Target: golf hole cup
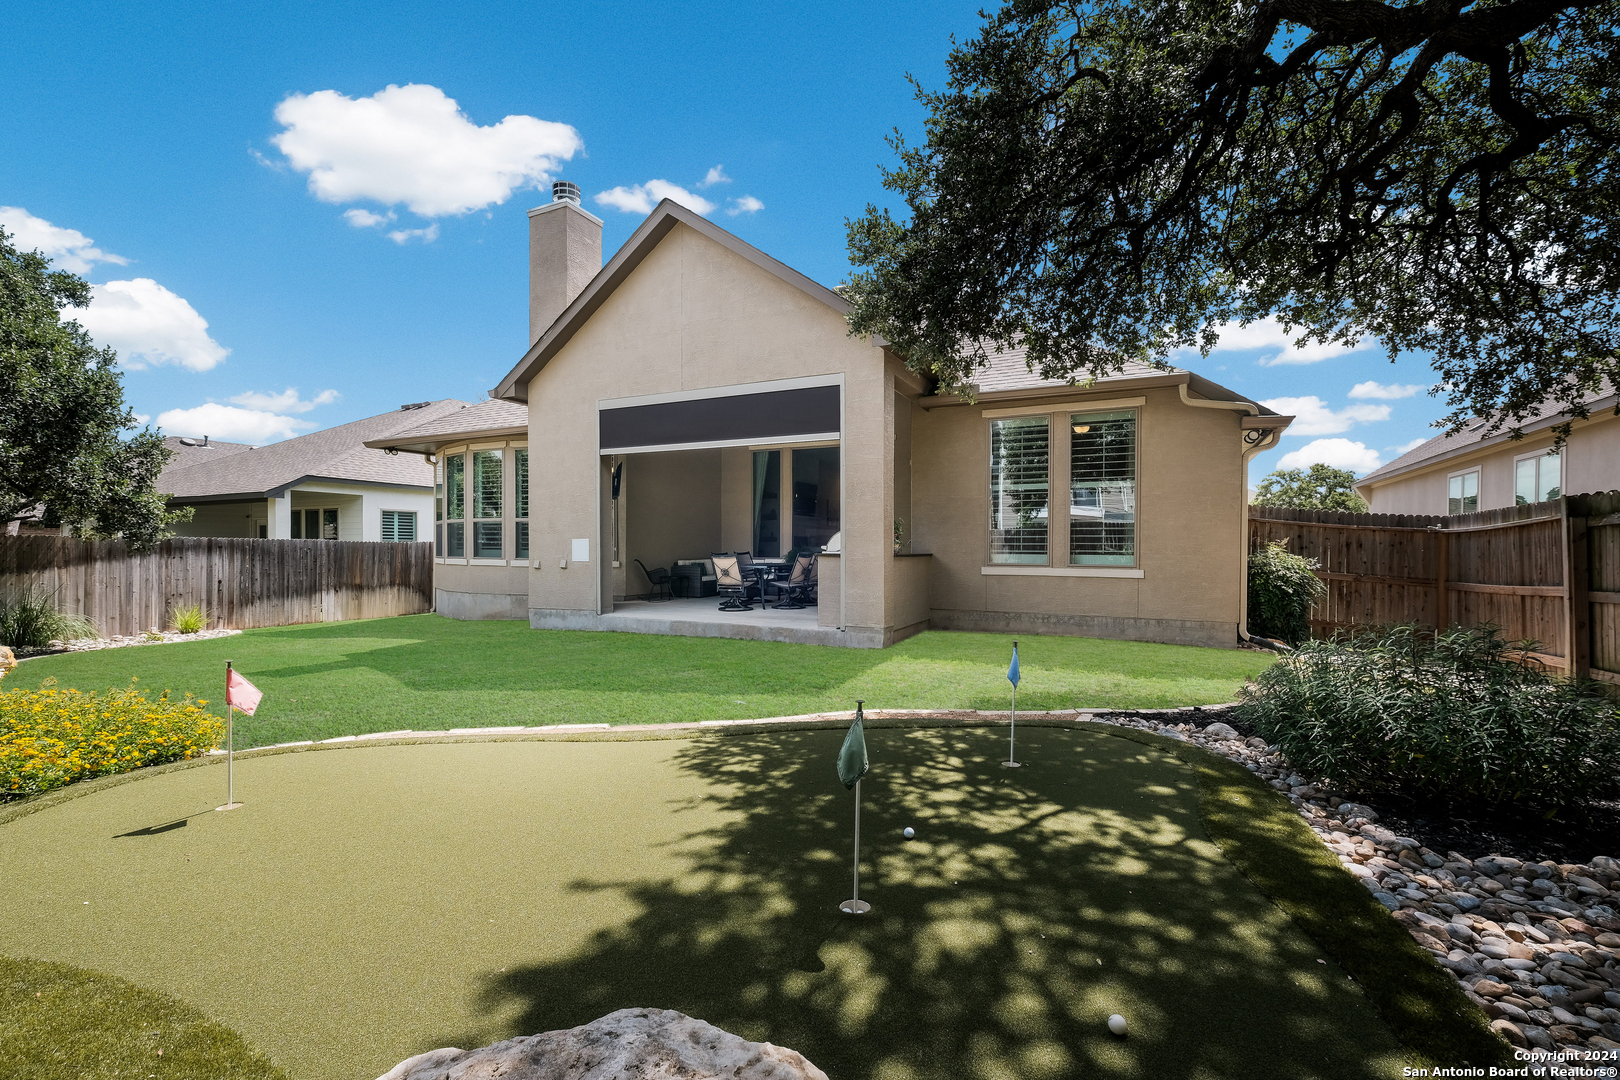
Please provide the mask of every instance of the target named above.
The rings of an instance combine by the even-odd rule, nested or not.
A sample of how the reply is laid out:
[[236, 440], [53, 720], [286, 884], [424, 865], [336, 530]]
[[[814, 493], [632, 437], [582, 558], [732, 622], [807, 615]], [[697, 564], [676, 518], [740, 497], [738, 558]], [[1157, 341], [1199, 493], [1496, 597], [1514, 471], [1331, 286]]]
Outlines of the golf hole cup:
[[1107, 1025], [1112, 1033], [1117, 1036], [1124, 1037], [1127, 1032], [1127, 1024], [1125, 1018], [1119, 1014], [1113, 1014], [1108, 1018]]

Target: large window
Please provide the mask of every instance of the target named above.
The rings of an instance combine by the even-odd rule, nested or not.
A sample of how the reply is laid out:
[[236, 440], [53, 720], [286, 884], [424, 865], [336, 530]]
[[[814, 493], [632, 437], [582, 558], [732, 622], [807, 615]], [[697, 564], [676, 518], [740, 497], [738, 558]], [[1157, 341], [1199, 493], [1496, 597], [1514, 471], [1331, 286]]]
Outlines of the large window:
[[446, 531], [445, 556], [451, 558], [464, 558], [466, 554], [465, 535], [465, 455], [455, 454], [445, 458], [445, 527]]
[[444, 462], [441, 458], [435, 462], [435, 531], [434, 540], [436, 557], [444, 556]]
[[529, 476], [528, 465], [529, 457], [527, 448], [519, 448], [514, 451], [515, 491], [516, 504], [515, 543], [514, 558], [524, 560], [529, 559]]
[[337, 540], [339, 536], [338, 528], [339, 512], [337, 508], [325, 508], [321, 509], [293, 509], [291, 517], [291, 539], [314, 539]]
[[992, 563], [1039, 564], [1047, 563], [1050, 454], [1050, 432], [1048, 416], [991, 421], [990, 531], [990, 559]]
[[792, 449], [791, 469], [792, 479], [792, 547], [799, 553], [819, 551], [840, 528], [840, 451], [838, 447]]
[[1479, 506], [1478, 490], [1480, 474], [1478, 470], [1468, 472], [1452, 476], [1448, 479], [1448, 504], [1447, 513], [1452, 515], [1478, 512]]
[[1558, 499], [1561, 494], [1560, 457], [1551, 453], [1544, 453], [1536, 456], [1519, 459], [1515, 464], [1515, 502], [1519, 505]]
[[503, 557], [502, 532], [502, 503], [503, 489], [502, 451], [497, 450], [481, 450], [473, 453], [472, 483], [473, 523], [474, 533], [473, 558], [499, 559]]
[[1127, 412], [1077, 413], [1069, 416], [1071, 445], [1070, 480], [1069, 561], [1073, 565], [1133, 565], [1136, 557], [1136, 414]]

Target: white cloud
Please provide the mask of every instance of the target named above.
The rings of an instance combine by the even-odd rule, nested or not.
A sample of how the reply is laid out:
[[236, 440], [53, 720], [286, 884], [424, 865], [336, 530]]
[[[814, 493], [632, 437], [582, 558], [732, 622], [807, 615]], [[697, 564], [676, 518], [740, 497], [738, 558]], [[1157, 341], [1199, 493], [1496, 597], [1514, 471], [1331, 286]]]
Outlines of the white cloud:
[[1349, 346], [1311, 342], [1302, 347], [1295, 347], [1295, 341], [1302, 332], [1298, 327], [1292, 332], [1286, 331], [1275, 317], [1267, 317], [1244, 326], [1229, 321], [1219, 331], [1220, 341], [1212, 352], [1241, 351], [1260, 349], [1272, 350], [1272, 354], [1256, 361], [1262, 366], [1297, 365], [1315, 363], [1362, 350], [1362, 345]]
[[396, 220], [396, 214], [390, 211], [386, 215], [378, 214], [368, 210], [356, 208], [345, 211], [342, 216], [352, 227], [359, 228], [377, 227]]
[[1276, 463], [1276, 469], [1303, 469], [1318, 463], [1363, 474], [1377, 468], [1381, 463], [1378, 452], [1357, 441], [1340, 438], [1316, 439], [1299, 449], [1283, 455]]
[[1385, 405], [1354, 405], [1335, 411], [1315, 395], [1303, 397], [1285, 397], [1266, 400], [1260, 403], [1280, 414], [1296, 416], [1296, 420], [1284, 433], [1288, 435], [1311, 435], [1334, 434], [1346, 431], [1357, 423], [1369, 423], [1388, 419], [1392, 407]]
[[340, 396], [337, 391], [330, 389], [321, 392], [309, 401], [301, 400], [295, 387], [287, 387], [283, 392], [276, 394], [249, 392], [237, 395], [229, 399], [232, 403], [249, 409], [281, 413], [304, 413], [337, 400]]
[[574, 127], [525, 115], [509, 115], [493, 126], [477, 126], [439, 88], [429, 85], [390, 86], [370, 97], [353, 99], [333, 90], [290, 95], [275, 108], [275, 118], [285, 129], [270, 140], [298, 171], [309, 173], [309, 191], [324, 202], [338, 203], [366, 199], [386, 205], [403, 204], [422, 217], [457, 215], [503, 202], [520, 188], [541, 186], [584, 145]]
[[615, 208], [628, 213], [649, 214], [660, 200], [670, 199], [702, 215], [707, 215], [717, 209], [717, 205], [698, 195], [665, 180], [653, 179], [644, 184], [629, 186], [620, 186], [597, 194], [594, 199], [598, 204]]
[[20, 207], [0, 206], [0, 223], [11, 236], [13, 245], [20, 251], [27, 252], [38, 250], [53, 263], [53, 268], [81, 275], [88, 273], [94, 263], [103, 262], [125, 265], [130, 261], [124, 257], [104, 252], [94, 246], [93, 241], [76, 230], [56, 226]]
[[703, 180], [696, 185], [700, 188], [706, 188], [719, 184], [732, 182], [732, 178], [724, 174], [723, 165], [716, 165], [708, 170]]
[[133, 416], [134, 423], [138, 426], [145, 426], [151, 419], [150, 414], [135, 413]]
[[438, 223], [433, 223], [425, 228], [396, 230], [388, 232], [387, 236], [398, 244], [402, 245], [413, 239], [419, 238], [425, 243], [430, 243], [437, 239], [440, 231]]
[[206, 436], [223, 441], [258, 445], [294, 437], [316, 426], [311, 422], [296, 419], [261, 410], [247, 409], [215, 403], [210, 403], [190, 409], [171, 409], [158, 414], [157, 424], [166, 434], [196, 437]]
[[751, 214], [763, 209], [764, 205], [762, 201], [751, 195], [746, 195], [731, 200], [732, 205], [726, 209], [726, 213], [731, 216], [736, 216], [740, 214]]
[[1352, 398], [1394, 400], [1412, 397], [1428, 388], [1424, 386], [1413, 384], [1396, 384], [1384, 385], [1374, 381], [1367, 381], [1354, 385], [1347, 395]]
[[195, 371], [207, 371], [223, 361], [230, 351], [220, 345], [207, 334], [208, 324], [187, 301], [151, 279], [139, 278], [92, 286], [92, 302], [86, 309], [74, 309], [70, 314], [82, 324], [98, 345], [114, 347], [126, 368], [139, 369], [152, 365], [173, 364]]

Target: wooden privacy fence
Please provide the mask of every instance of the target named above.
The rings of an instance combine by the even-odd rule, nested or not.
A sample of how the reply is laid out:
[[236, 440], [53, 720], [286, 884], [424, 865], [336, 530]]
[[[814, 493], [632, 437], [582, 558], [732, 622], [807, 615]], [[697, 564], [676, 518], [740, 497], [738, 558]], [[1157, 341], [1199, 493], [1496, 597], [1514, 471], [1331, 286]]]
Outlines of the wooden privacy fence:
[[55, 536], [0, 536], [0, 597], [37, 585], [55, 591], [58, 610], [85, 614], [105, 636], [136, 634], [153, 627], [165, 628], [175, 609], [201, 603], [212, 627], [247, 628], [413, 614], [429, 611], [433, 605], [432, 544], [269, 539], [171, 538], [146, 553], [131, 553], [122, 541], [91, 541]]
[[1250, 506], [1250, 550], [1272, 541], [1284, 541], [1291, 552], [1317, 560], [1328, 593], [1312, 612], [1312, 635], [1325, 636], [1347, 627], [1408, 622], [1431, 627], [1496, 624], [1508, 640], [1531, 638], [1541, 642], [1542, 659], [1575, 675], [1620, 684], [1620, 490], [1453, 516], [1355, 514]]

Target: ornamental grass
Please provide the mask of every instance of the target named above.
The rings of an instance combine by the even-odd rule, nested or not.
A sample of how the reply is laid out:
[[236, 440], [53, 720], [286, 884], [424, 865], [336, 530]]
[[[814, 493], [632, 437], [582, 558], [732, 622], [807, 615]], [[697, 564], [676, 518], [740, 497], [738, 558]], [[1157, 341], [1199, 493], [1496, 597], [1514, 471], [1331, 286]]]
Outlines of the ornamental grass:
[[0, 801], [39, 794], [77, 781], [201, 755], [218, 745], [224, 730], [223, 720], [202, 708], [208, 702], [190, 697], [173, 701], [167, 690], [151, 701], [134, 685], [99, 693], [57, 688], [52, 678], [35, 690], [0, 691]]

